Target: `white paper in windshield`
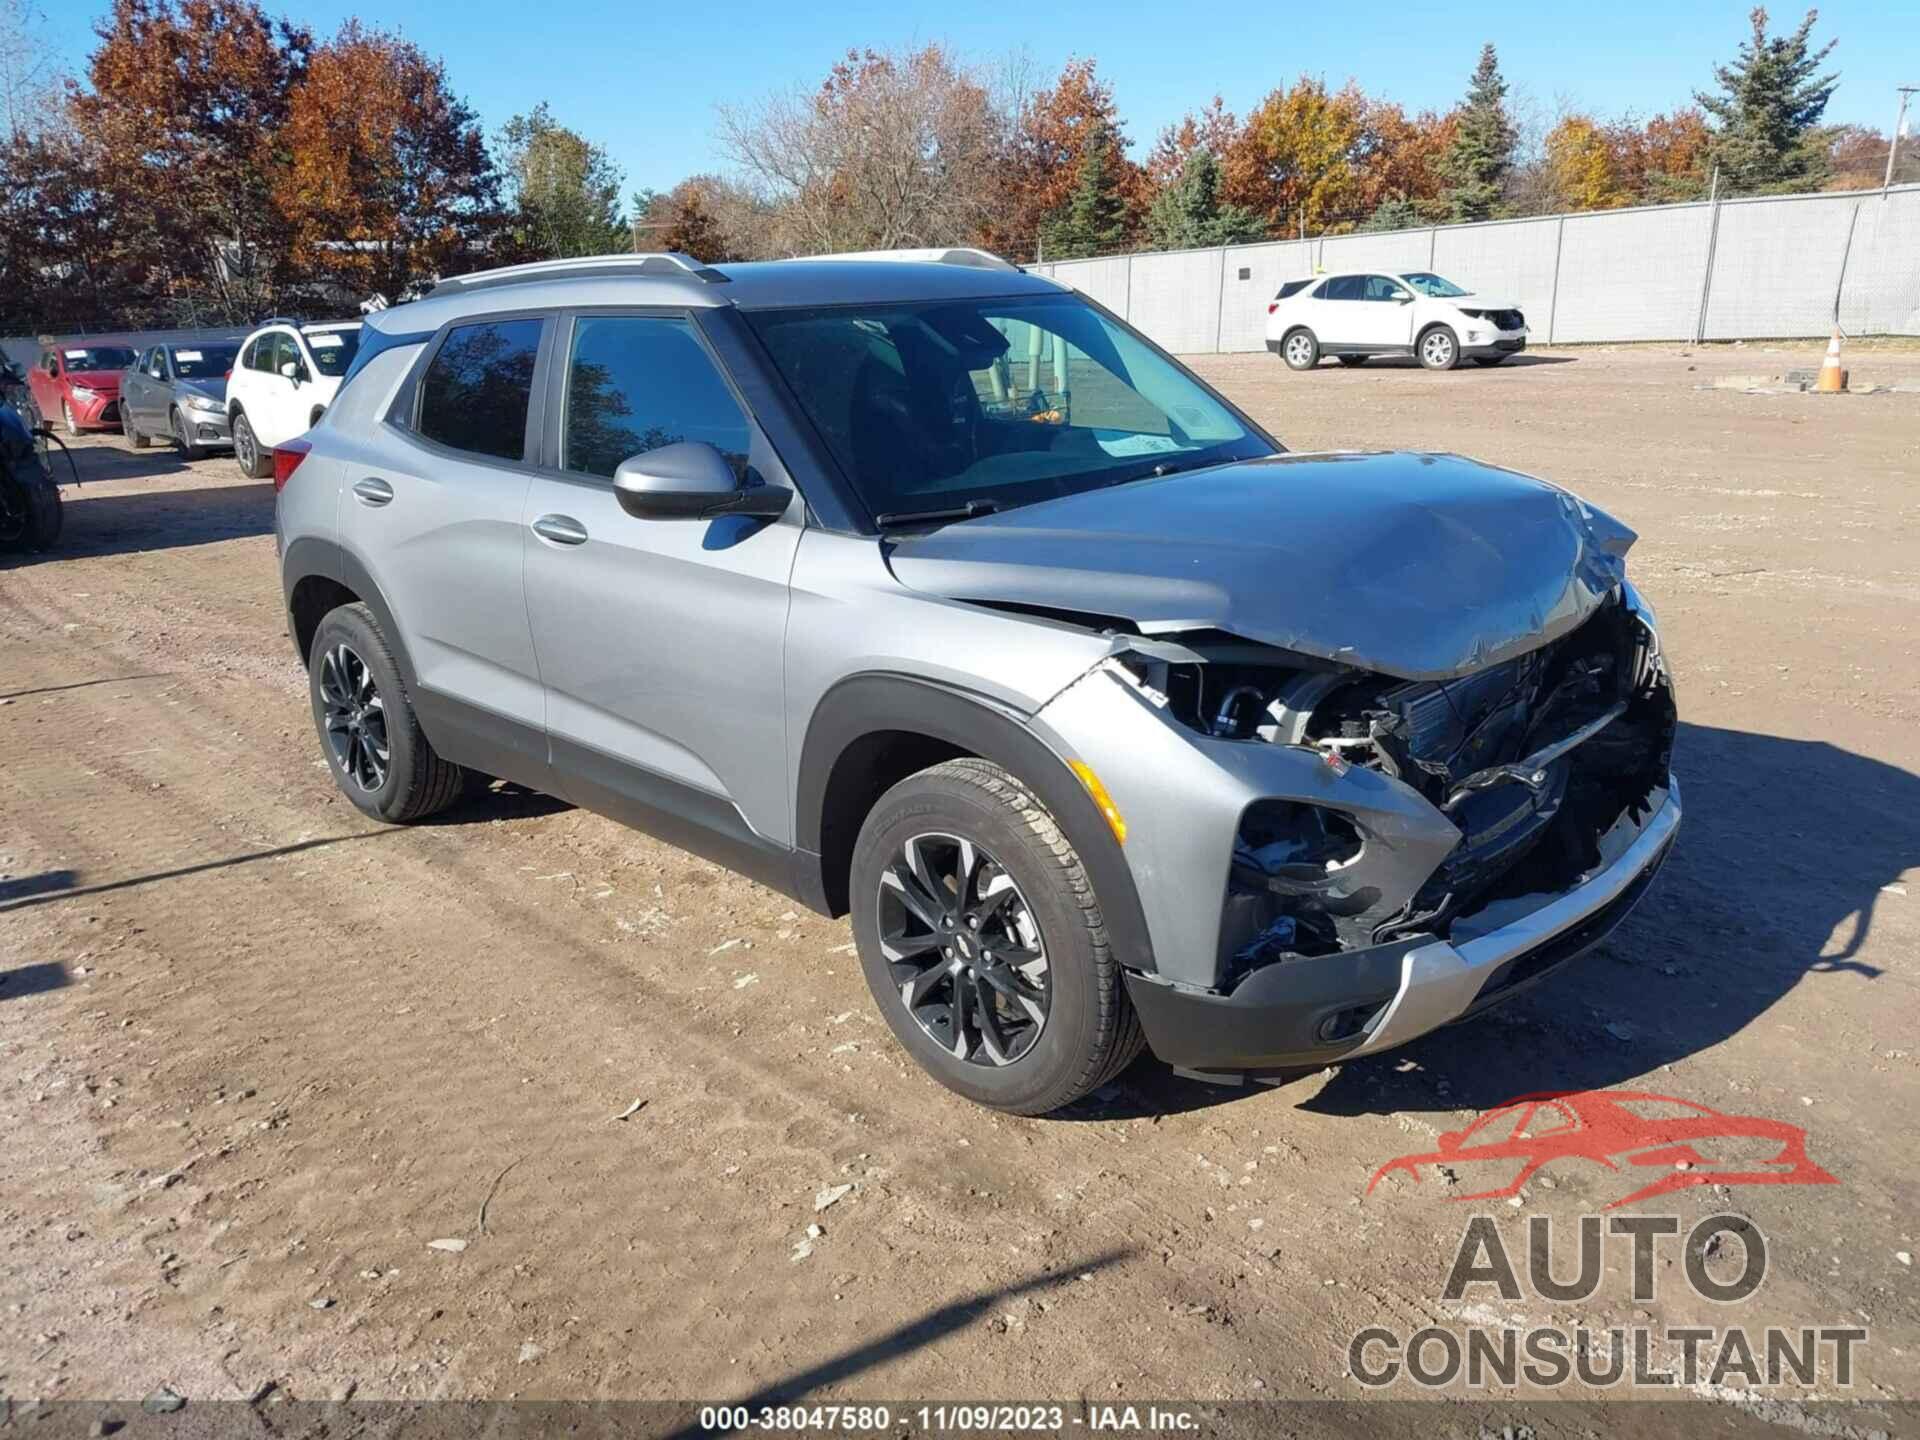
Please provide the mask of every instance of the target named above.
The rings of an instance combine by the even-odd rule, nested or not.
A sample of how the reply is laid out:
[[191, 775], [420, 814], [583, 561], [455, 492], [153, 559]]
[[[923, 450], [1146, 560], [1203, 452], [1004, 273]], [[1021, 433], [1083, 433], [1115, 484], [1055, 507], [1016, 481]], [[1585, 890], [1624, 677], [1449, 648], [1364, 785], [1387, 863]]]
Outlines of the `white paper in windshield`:
[[325, 349], [340, 348], [344, 342], [338, 334], [326, 333], [314, 333], [307, 336], [308, 344], [316, 349]]
[[1182, 447], [1169, 436], [1113, 430], [1096, 430], [1094, 434], [1096, 442], [1105, 453], [1116, 458], [1124, 458], [1177, 451]]
[[175, 359], [180, 362], [198, 362], [204, 360], [203, 352], [196, 350], [176, 350]]
[[73, 361], [83, 361], [89, 358], [89, 353], [83, 349], [81, 350], [68, 350], [63, 353], [66, 360]]

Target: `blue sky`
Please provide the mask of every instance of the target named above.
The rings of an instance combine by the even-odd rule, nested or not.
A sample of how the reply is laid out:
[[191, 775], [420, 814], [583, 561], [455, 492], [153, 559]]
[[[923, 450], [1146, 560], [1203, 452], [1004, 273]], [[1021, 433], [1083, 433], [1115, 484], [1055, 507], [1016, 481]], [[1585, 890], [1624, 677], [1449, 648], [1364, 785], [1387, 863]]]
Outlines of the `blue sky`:
[[[1023, 48], [1039, 71], [1051, 75], [1072, 54], [1092, 55], [1115, 90], [1137, 154], [1164, 125], [1218, 93], [1239, 113], [1302, 70], [1419, 108], [1446, 108], [1462, 93], [1483, 41], [1497, 44], [1506, 76], [1549, 116], [1561, 102], [1605, 116], [1671, 109], [1710, 81], [1713, 62], [1731, 58], [1747, 27], [1747, 1], [1621, 0], [1576, 6], [1513, 0], [1477, 4], [1305, 5], [1223, 0], [1207, 5], [1084, 0], [952, 6], [857, 0], [818, 6], [784, 0], [731, 0], [719, 5], [637, 4], [630, 0], [566, 0], [534, 5], [496, 0], [420, 0], [383, 12], [330, 0], [265, 0], [265, 6], [329, 34], [349, 13], [392, 26], [446, 61], [451, 79], [491, 130], [544, 98], [564, 122], [606, 145], [634, 185], [664, 188], [694, 170], [725, 168], [714, 140], [714, 105], [817, 80], [845, 48], [943, 41], [967, 57], [986, 62]], [[1843, 76], [1827, 119], [1890, 128], [1896, 107], [1895, 84], [1920, 82], [1920, 0], [1840, 0], [1822, 5], [1816, 36], [1840, 40], [1832, 60]], [[105, 5], [69, 1], [48, 7], [47, 34], [77, 71], [92, 45], [90, 27]], [[1775, 5], [1775, 29], [1796, 23], [1802, 9]]]

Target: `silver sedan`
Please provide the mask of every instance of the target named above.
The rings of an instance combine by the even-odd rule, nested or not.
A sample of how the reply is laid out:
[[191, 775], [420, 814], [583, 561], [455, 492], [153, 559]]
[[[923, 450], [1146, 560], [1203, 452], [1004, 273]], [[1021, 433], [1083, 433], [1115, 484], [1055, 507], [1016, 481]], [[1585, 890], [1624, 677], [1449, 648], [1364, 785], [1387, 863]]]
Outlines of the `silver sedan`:
[[169, 438], [189, 461], [203, 458], [210, 448], [231, 446], [232, 439], [225, 410], [226, 379], [235, 361], [237, 341], [219, 341], [154, 345], [142, 352], [137, 365], [126, 372], [121, 389], [122, 432], [135, 448], [145, 448], [153, 438]]

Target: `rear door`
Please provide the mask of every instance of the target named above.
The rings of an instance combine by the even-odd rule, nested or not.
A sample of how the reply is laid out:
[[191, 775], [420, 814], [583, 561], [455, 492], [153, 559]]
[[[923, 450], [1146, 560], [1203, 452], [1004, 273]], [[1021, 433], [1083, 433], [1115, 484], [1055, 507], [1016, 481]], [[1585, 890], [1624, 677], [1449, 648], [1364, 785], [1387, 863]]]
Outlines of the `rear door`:
[[1362, 276], [1334, 276], [1328, 278], [1313, 294], [1311, 327], [1324, 349], [1362, 344], [1362, 323], [1358, 313]]
[[168, 405], [168, 362], [165, 348], [156, 346], [145, 353], [137, 367], [127, 373], [122, 385], [122, 404], [131, 414], [138, 427], [148, 435], [164, 434]]
[[447, 757], [538, 788], [548, 788], [543, 694], [534, 658], [524, 585], [525, 504], [531, 472], [527, 448], [540, 420], [534, 380], [551, 320], [524, 313], [462, 320], [445, 328], [427, 350], [364, 454], [346, 477], [342, 522], [349, 544], [384, 594], [416, 671], [416, 706]]
[[659, 520], [635, 518], [620, 507], [610, 480], [619, 462], [675, 440], [704, 441], [719, 450], [740, 473], [787, 485], [786, 474], [691, 316], [683, 312], [622, 310], [562, 316], [548, 396], [548, 454], [527, 495], [527, 599], [539, 667], [547, 689], [547, 718], [557, 785], [571, 798], [673, 837], [675, 819], [742, 839], [741, 820], [762, 839], [788, 844], [792, 831], [784, 711], [783, 655], [791, 570], [802, 526], [798, 499], [782, 519]]

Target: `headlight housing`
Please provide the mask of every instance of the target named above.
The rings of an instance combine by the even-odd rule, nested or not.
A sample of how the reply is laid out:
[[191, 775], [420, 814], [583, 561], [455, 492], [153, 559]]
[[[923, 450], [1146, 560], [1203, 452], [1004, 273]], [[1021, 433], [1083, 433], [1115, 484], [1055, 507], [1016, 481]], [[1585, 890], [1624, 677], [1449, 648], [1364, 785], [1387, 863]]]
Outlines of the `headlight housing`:
[[187, 407], [201, 412], [219, 412], [221, 408], [221, 403], [209, 396], [196, 393], [189, 393], [184, 396], [184, 402]]
[[86, 386], [76, 384], [70, 387], [73, 397], [82, 401], [89, 401], [95, 398], [97, 392]]

